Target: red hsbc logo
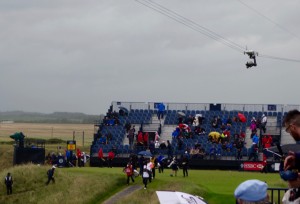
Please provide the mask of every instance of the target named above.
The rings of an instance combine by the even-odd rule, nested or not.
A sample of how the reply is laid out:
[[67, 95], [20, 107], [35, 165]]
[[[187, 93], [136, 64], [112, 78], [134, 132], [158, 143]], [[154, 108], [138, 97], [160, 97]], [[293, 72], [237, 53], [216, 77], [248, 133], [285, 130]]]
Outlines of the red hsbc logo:
[[263, 167], [263, 162], [244, 162], [243, 165], [243, 170], [248, 171], [260, 171]]

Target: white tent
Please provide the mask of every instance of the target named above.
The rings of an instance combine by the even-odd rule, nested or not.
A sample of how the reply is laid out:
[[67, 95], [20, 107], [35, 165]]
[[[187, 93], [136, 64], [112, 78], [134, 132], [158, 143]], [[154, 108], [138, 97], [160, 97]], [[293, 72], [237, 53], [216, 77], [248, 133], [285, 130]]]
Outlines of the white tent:
[[159, 199], [160, 203], [161, 204], [207, 204], [203, 199], [203, 198], [182, 192], [173, 191], [156, 191], [156, 193]]

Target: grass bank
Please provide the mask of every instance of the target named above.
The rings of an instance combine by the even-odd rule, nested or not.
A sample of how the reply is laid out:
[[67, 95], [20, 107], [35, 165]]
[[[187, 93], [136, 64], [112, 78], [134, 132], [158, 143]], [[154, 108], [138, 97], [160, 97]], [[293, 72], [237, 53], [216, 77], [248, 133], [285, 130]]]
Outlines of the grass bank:
[[[10, 168], [0, 173], [2, 179], [9, 170], [12, 174], [15, 182], [13, 189], [13, 195], [9, 196], [5, 195], [4, 185], [1, 186], [1, 190], [0, 203], [41, 203], [45, 204], [68, 203], [86, 203], [88, 204], [101, 203], [112, 195], [126, 187], [126, 177], [120, 168], [92, 168], [88, 167], [82, 168], [58, 168], [55, 173], [56, 183], [54, 184], [45, 185], [47, 178], [46, 173], [49, 166], [25, 165]], [[204, 197], [210, 204], [229, 203], [234, 203], [233, 193], [238, 184], [248, 179], [259, 179], [267, 182], [270, 187], [286, 187], [286, 184], [279, 178], [278, 174], [265, 174], [249, 172], [225, 171], [189, 170], [189, 177], [184, 178], [180, 171], [177, 177], [169, 177], [170, 169], [166, 169], [163, 174], [157, 174], [155, 179], [148, 186], [147, 190], [142, 189], [121, 198], [117, 203], [123, 203], [137, 204], [144, 203], [155, 204], [160, 203], [155, 192], [158, 190], [164, 190], [181, 191]], [[139, 176], [133, 185], [142, 185], [142, 180]]]

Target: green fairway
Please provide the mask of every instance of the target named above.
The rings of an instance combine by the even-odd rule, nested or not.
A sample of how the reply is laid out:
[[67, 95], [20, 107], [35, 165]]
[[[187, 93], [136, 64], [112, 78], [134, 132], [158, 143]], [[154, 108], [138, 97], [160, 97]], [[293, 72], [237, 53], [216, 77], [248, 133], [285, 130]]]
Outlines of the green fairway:
[[[89, 167], [81, 168], [57, 168], [55, 174], [56, 183], [46, 186], [45, 183], [47, 179], [46, 172], [50, 166], [25, 165], [10, 168], [0, 172], [0, 175], [3, 179], [8, 171], [12, 173], [14, 180], [13, 195], [6, 197], [4, 185], [1, 185], [1, 192], [0, 203], [47, 203], [51, 204], [62, 203], [101, 203], [117, 192], [127, 187], [126, 182], [126, 177], [121, 168], [93, 168]], [[183, 177], [180, 170], [177, 177], [170, 177], [171, 169], [166, 169], [163, 174], [156, 173], [156, 178], [148, 186], [147, 190], [142, 189], [122, 198], [118, 203], [159, 203], [155, 191], [160, 190], [166, 190], [181, 191], [201, 196], [205, 198], [210, 204], [229, 203], [234, 203], [233, 193], [238, 184], [248, 179], [257, 179], [268, 182], [269, 187], [286, 187], [286, 184], [280, 179], [278, 174], [265, 174], [249, 172], [209, 170], [189, 170], [189, 177]], [[138, 176], [135, 183], [129, 185], [142, 185], [142, 179]]]

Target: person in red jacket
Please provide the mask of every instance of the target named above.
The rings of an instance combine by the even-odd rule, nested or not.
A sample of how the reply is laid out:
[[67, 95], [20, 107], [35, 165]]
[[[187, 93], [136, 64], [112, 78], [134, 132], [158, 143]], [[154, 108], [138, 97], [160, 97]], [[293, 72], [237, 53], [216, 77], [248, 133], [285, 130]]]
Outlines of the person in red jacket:
[[112, 168], [112, 162], [115, 156], [115, 153], [112, 151], [111, 150], [108, 154], [107, 160], [108, 164], [108, 168]]
[[103, 150], [101, 147], [98, 152], [98, 153], [99, 167], [103, 167], [103, 162], [105, 161], [103, 157]]
[[144, 146], [147, 147], [148, 146], [148, 142], [149, 136], [148, 132], [145, 132], [143, 136]]
[[130, 177], [133, 183], [134, 182], [135, 182], [133, 178], [133, 168], [131, 163], [129, 162], [125, 168], [124, 167], [123, 172], [125, 172], [127, 176], [127, 185], [129, 185]]
[[139, 131], [137, 139], [137, 142], [138, 146], [143, 146], [144, 142], [143, 136], [143, 132], [141, 131]]
[[81, 152], [79, 148], [77, 148], [77, 152], [76, 153], [78, 162], [77, 166], [78, 164], [78, 167], [81, 167], [82, 166], [81, 157]]

